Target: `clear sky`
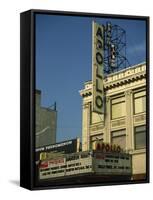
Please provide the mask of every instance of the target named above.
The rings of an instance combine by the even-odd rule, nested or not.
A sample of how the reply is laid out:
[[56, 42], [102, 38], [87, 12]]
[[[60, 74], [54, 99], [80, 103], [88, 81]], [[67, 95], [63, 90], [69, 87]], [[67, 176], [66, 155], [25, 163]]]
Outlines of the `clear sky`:
[[146, 25], [144, 20], [127, 20], [98, 18], [88, 17], [66, 16], [51, 15], [37, 14], [36, 17], [36, 88], [42, 91], [42, 106], [50, 107], [56, 100], [57, 104], [58, 117], [57, 124], [57, 142], [63, 140], [72, 139], [76, 137], [81, 137], [82, 115], [82, 100], [79, 94], [79, 90], [83, 89], [85, 81], [91, 80], [92, 74], [92, 49], [91, 51], [92, 43], [92, 20], [93, 20], [101, 24], [106, 24], [106, 21], [110, 21], [113, 24], [119, 25], [126, 31], [127, 49], [127, 57], [131, 65], [140, 63], [146, 60]]

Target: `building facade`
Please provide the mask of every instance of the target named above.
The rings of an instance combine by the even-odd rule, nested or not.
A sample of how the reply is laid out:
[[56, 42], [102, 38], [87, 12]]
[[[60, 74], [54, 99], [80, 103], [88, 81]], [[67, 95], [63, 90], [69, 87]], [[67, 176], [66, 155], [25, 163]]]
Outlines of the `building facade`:
[[121, 146], [124, 151], [130, 153], [132, 156], [132, 169], [133, 179], [141, 179], [145, 178], [146, 172], [146, 66], [145, 62], [140, 64], [136, 65], [114, 73], [108, 75], [104, 78], [103, 82], [104, 86], [105, 98], [104, 114], [98, 114], [92, 111], [92, 81], [85, 82], [84, 89], [79, 92], [82, 97], [83, 104], [82, 105], [82, 150], [85, 151], [89, 150], [93, 148], [95, 142], [100, 141], [111, 144], [116, 144]]
[[52, 109], [50, 108], [46, 108], [41, 106], [41, 92], [40, 90], [36, 90], [35, 98], [36, 100], [36, 136], [36, 148], [48, 145], [53, 144], [56, 142], [56, 135], [57, 117], [57, 113], [56, 108]]

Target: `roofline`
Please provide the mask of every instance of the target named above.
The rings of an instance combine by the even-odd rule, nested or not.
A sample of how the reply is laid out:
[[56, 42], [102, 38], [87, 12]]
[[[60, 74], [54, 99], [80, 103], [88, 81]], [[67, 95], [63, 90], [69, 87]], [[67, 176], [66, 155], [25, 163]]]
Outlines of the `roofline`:
[[[136, 64], [132, 66], [130, 66], [126, 68], [113, 73], [107, 75], [104, 79], [107, 77], [109, 77], [113, 75], [118, 74], [122, 72], [126, 72], [124, 71], [135, 68], [139, 66], [144, 65], [146, 64], [145, 60], [144, 62], [142, 62], [138, 64]], [[89, 81], [85, 81], [84, 84], [85, 85], [89, 83], [92, 83], [92, 80], [87, 80]]]
[[136, 64], [132, 66], [130, 66], [126, 68], [113, 73], [107, 75], [107, 77], [111, 76], [112, 75], [118, 74], [122, 72], [126, 72], [124, 71], [135, 68], [139, 66], [144, 65], [146, 64], [145, 60], [144, 62], [137, 64]]

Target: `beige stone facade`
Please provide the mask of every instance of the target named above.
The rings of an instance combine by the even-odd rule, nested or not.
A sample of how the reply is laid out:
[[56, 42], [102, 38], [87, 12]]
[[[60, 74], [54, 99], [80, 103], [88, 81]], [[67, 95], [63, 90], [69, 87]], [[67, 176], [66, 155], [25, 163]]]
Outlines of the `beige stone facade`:
[[105, 114], [99, 114], [92, 112], [92, 81], [85, 82], [84, 89], [79, 92], [82, 97], [83, 102], [82, 107], [82, 151], [91, 150], [95, 141], [101, 141], [112, 144], [119, 144], [124, 150], [132, 155], [132, 164], [133, 178], [145, 177], [146, 169], [146, 64], [142, 63], [114, 73], [113, 73], [104, 78], [105, 104]]

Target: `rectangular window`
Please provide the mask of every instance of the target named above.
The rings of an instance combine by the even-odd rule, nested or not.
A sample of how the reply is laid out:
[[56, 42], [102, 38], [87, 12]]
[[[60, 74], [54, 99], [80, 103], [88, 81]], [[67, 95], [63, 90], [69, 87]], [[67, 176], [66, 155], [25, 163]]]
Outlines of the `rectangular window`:
[[112, 112], [112, 119], [121, 118], [119, 117], [124, 117], [126, 112], [125, 99], [125, 97], [118, 97], [120, 98], [112, 99], [111, 103], [112, 101], [112, 110], [111, 108]]
[[135, 127], [135, 148], [136, 150], [141, 149], [147, 148], [146, 147], [146, 126], [145, 125], [141, 126]]
[[138, 92], [134, 94], [134, 114], [143, 113], [141, 112], [146, 112], [146, 91], [140, 91], [142, 92]]
[[110, 134], [112, 134], [112, 139], [111, 137], [112, 141], [113, 146], [115, 144], [116, 145], [118, 145], [123, 149], [127, 148], [126, 147], [126, 130], [124, 129], [122, 130], [114, 131]]

